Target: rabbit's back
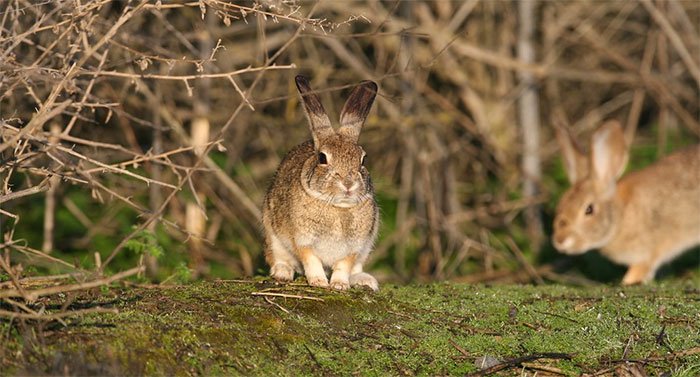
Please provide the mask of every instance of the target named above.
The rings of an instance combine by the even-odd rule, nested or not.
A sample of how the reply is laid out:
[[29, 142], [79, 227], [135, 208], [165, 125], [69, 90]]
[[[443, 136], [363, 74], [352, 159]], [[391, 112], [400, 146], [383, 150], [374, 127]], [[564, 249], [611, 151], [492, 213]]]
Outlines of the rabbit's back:
[[686, 249], [700, 243], [700, 145], [695, 145], [672, 154], [641, 170], [629, 173], [618, 182], [617, 196], [620, 204], [623, 208], [617, 234], [603, 250], [616, 251], [608, 255], [614, 260], [623, 263], [633, 263], [645, 256], [637, 251], [653, 248], [652, 252], [657, 253], [664, 262], [672, 259]]

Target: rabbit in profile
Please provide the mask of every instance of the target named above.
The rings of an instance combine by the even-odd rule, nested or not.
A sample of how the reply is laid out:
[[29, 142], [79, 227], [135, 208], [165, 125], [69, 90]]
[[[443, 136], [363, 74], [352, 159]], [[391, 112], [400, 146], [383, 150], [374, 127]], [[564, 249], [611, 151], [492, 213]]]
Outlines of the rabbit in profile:
[[[307, 79], [300, 75], [295, 80], [309, 122], [312, 139], [293, 148], [282, 161], [264, 199], [262, 215], [265, 237], [265, 258], [271, 269], [271, 276], [278, 281], [292, 281], [295, 272], [304, 273], [310, 285], [345, 290], [352, 286], [364, 286], [378, 291], [377, 279], [363, 271], [363, 266], [376, 240], [379, 222], [379, 214], [368, 170], [364, 166], [366, 153], [358, 143], [359, 134], [374, 101], [378, 87], [373, 81], [363, 81], [352, 90], [341, 112], [339, 129], [334, 130], [317, 94], [313, 93]], [[330, 284], [326, 274], [326, 268], [331, 270]]]
[[628, 148], [621, 125], [616, 121], [607, 121], [592, 134], [589, 155], [585, 155], [570, 134], [561, 127], [557, 128], [557, 138], [561, 148], [569, 180], [572, 186], [562, 197], [558, 205], [554, 222], [553, 245], [561, 252], [568, 254], [580, 254], [592, 249], [599, 249], [603, 255], [615, 262], [629, 267], [622, 281], [626, 285], [644, 283], [653, 280], [657, 269], [663, 264], [670, 261], [692, 246], [700, 244], [700, 145], [695, 145], [669, 155], [642, 170], [632, 172], [618, 180], [624, 171], [628, 157]]

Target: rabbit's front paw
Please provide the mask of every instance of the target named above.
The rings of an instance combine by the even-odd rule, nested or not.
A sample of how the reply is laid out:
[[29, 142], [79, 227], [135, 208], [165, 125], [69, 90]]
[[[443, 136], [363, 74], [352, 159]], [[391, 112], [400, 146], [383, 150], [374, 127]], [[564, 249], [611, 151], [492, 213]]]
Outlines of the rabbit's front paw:
[[327, 279], [325, 276], [311, 277], [307, 276], [307, 280], [309, 285], [313, 286], [326, 288], [330, 286]]
[[622, 283], [624, 285], [632, 285], [643, 284], [653, 280], [654, 275], [654, 271], [647, 264], [641, 263], [630, 266], [628, 270], [623, 278]]
[[359, 286], [364, 286], [369, 288], [374, 291], [378, 291], [378, 283], [376, 279], [371, 275], [364, 272], [362, 272], [350, 276], [350, 283], [352, 287]]
[[271, 269], [270, 274], [275, 280], [283, 282], [287, 282], [293, 280], [294, 271], [292, 267], [288, 264], [284, 263], [276, 263]]

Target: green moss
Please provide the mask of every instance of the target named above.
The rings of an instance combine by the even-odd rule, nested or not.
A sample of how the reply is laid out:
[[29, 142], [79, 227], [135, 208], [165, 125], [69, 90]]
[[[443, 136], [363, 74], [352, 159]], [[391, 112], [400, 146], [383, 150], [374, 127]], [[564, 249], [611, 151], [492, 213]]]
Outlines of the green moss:
[[[347, 375], [359, 372], [363, 375], [455, 375], [476, 371], [475, 359], [488, 356], [504, 359], [545, 352], [569, 354], [572, 360], [543, 360], [538, 363], [562, 369], [565, 373], [576, 374], [612, 367], [625, 355], [627, 359], [655, 359], [644, 367], [651, 373], [674, 370], [680, 375], [693, 375], [700, 364], [699, 354], [676, 358], [666, 357], [672, 353], [700, 346], [700, 293], [697, 280], [627, 288], [602, 286], [587, 288], [516, 286], [490, 287], [452, 284], [417, 285], [401, 287], [385, 285], [378, 294], [365, 291], [336, 292], [308, 287], [298, 282], [287, 286], [278, 286], [264, 280], [245, 282], [208, 282], [168, 288], [117, 290], [102, 296], [86, 296], [74, 305], [115, 306], [119, 314], [92, 315], [71, 321], [68, 327], [55, 329], [34, 345], [18, 336], [9, 337], [0, 366], [19, 373], [26, 371], [49, 373], [68, 370], [74, 375], [97, 371], [104, 374], [193, 375]], [[323, 301], [292, 297], [254, 296], [253, 291], [319, 298]], [[4, 334], [12, 327], [3, 322]], [[79, 365], [66, 361], [73, 358], [80, 361]], [[19, 357], [16, 351], [25, 348]]]

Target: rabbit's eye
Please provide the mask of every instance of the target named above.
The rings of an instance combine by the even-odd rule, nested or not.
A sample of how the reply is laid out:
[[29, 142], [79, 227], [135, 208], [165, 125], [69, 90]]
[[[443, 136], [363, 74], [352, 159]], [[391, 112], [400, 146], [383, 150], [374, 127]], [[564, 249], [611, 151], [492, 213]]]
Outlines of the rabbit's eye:
[[585, 211], [585, 215], [590, 215], [594, 213], [594, 209], [593, 204], [589, 204], [586, 208]]
[[318, 157], [319, 164], [324, 165], [328, 164], [327, 163], [327, 157], [325, 153], [321, 152], [319, 152]]

